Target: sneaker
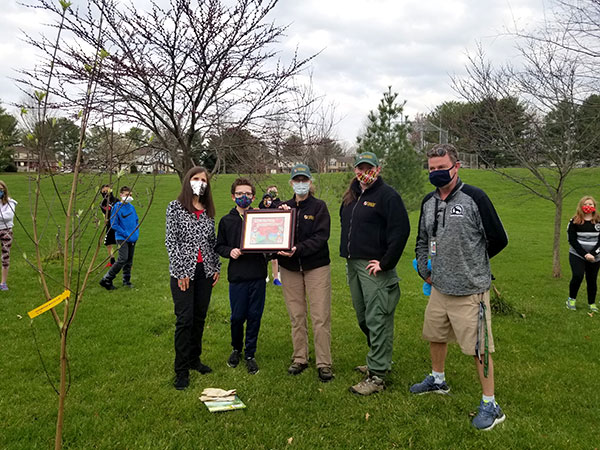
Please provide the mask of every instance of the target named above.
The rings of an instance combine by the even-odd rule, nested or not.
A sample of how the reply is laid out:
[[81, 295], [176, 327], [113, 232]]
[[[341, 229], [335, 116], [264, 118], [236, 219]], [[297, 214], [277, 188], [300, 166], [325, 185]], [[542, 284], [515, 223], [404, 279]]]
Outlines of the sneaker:
[[191, 364], [190, 365], [190, 369], [198, 371], [201, 374], [207, 374], [212, 372], [212, 369], [208, 366], [204, 364], [198, 359], [197, 361]]
[[[589, 307], [590, 312], [594, 313], [598, 313], [599, 311], [599, 310], [595, 303], [594, 304], [590, 304]], [[8, 289], [5, 284], [4, 287], [4, 289], [0, 283], [0, 289], [4, 290], [8, 290]]]
[[176, 390], [183, 390], [187, 388], [189, 385], [189, 373], [185, 372], [181, 372], [176, 374], [175, 379], [173, 384]]
[[571, 298], [569, 297], [566, 301], [566, 308], [570, 310], [576, 310], [576, 299]]
[[329, 367], [320, 367], [322, 368], [318, 368], [318, 376], [320, 381], [323, 382], [328, 382], [334, 379], [334, 375], [331, 368]]
[[123, 281], [123, 286], [129, 288], [134, 288], [134, 285], [129, 281]]
[[368, 366], [366, 365], [359, 365], [354, 368], [355, 371], [359, 372], [364, 375], [368, 375]]
[[234, 368], [238, 366], [240, 361], [240, 351], [234, 349], [230, 355], [227, 361], [227, 365], [232, 368]]
[[305, 364], [293, 362], [288, 369], [288, 374], [293, 375], [298, 375], [304, 371], [308, 366], [308, 364], [304, 363]]
[[420, 395], [428, 393], [448, 394], [450, 389], [447, 385], [445, 381], [440, 384], [435, 383], [435, 379], [432, 375], [428, 375], [422, 382], [415, 384], [410, 387], [410, 392], [414, 394]]
[[282, 286], [282, 285], [281, 281], [277, 278], [275, 278], [273, 282], [274, 285], [277, 286]]
[[4, 291], [8, 291], [9, 289], [6, 283], [0, 283], [0, 290]]
[[114, 290], [117, 289], [113, 284], [112, 282], [102, 278], [99, 283], [100, 285], [101, 286], [110, 291], [110, 290]]
[[499, 405], [495, 404], [491, 401], [486, 403], [482, 400], [479, 407], [479, 412], [473, 420], [471, 425], [480, 430], [491, 430], [496, 425], [503, 422], [506, 417]]
[[253, 375], [259, 372], [259, 367], [254, 357], [250, 358], [245, 359], [247, 370], [249, 374]]
[[350, 387], [349, 391], [356, 394], [365, 396], [380, 392], [385, 389], [385, 384], [383, 379], [375, 375], [369, 375], [356, 385]]

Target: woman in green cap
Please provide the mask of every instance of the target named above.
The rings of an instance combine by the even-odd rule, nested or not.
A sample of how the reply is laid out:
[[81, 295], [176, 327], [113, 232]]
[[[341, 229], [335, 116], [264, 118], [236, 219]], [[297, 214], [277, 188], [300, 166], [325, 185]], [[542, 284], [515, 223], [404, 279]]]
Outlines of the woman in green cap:
[[331, 286], [330, 263], [328, 244], [330, 233], [330, 216], [325, 202], [314, 197], [311, 171], [305, 164], [297, 164], [292, 169], [290, 181], [295, 197], [279, 206], [283, 209], [296, 208], [296, 227], [293, 246], [289, 252], [278, 251], [278, 257], [285, 301], [291, 321], [293, 350], [292, 364], [288, 369], [289, 375], [298, 375], [308, 367], [309, 356], [307, 318], [307, 308], [309, 303], [313, 329], [316, 364], [319, 379], [323, 382], [331, 381], [333, 377], [330, 346], [331, 338]]
[[369, 349], [366, 360], [367, 365], [356, 368], [365, 375], [364, 380], [349, 388], [351, 392], [362, 395], [369, 395], [385, 389], [385, 375], [391, 369], [394, 321], [394, 312], [400, 297], [400, 291], [395, 267], [403, 251], [410, 232], [410, 227], [407, 212], [399, 194], [380, 177], [381, 168], [376, 155], [370, 151], [357, 155], [354, 170], [355, 176], [344, 195], [340, 210], [341, 226], [340, 255], [347, 260], [348, 282], [359, 325], [366, 336]]

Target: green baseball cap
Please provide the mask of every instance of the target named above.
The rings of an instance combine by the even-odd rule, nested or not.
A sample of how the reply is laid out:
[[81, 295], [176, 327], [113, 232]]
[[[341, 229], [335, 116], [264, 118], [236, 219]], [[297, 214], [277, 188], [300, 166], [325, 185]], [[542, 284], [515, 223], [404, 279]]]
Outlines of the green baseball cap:
[[297, 164], [292, 168], [291, 173], [290, 179], [292, 179], [300, 175], [307, 176], [305, 177], [311, 178], [311, 175], [310, 170], [308, 166], [304, 164]]
[[354, 167], [355, 167], [364, 162], [365, 162], [375, 167], [379, 166], [379, 164], [377, 156], [372, 152], [363, 152], [365, 153], [358, 154], [355, 159], [355, 162]]

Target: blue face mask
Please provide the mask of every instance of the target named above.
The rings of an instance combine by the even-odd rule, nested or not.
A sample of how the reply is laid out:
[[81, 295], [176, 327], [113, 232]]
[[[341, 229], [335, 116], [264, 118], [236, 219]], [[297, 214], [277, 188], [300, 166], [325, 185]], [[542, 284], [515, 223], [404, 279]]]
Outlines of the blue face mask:
[[449, 174], [454, 165], [448, 169], [444, 169], [433, 171], [429, 173], [429, 179], [430, 183], [436, 187], [440, 188], [447, 185], [451, 182], [454, 177]]
[[0, 198], [1, 200], [4, 196], [4, 191], [2, 190], [0, 190]]
[[239, 207], [244, 209], [251, 205], [252, 201], [252, 197], [248, 197], [244, 195], [238, 198], [235, 198], [235, 202]]

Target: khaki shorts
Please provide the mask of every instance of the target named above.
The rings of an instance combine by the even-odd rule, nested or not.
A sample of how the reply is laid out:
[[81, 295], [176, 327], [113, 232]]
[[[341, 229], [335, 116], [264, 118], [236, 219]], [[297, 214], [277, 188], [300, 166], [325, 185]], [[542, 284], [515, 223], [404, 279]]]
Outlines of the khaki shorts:
[[[463, 353], [469, 355], [476, 355], [475, 349], [477, 340], [477, 330], [479, 310], [479, 304], [482, 299], [485, 303], [488, 332], [488, 349], [490, 353], [494, 352], [494, 344], [491, 326], [491, 311], [489, 297], [489, 291], [482, 293], [465, 296], [452, 296], [444, 294], [432, 287], [431, 295], [426, 309], [423, 330], [423, 339], [432, 342], [444, 343], [457, 341]], [[485, 346], [483, 329], [480, 338], [480, 350], [483, 355]]]

